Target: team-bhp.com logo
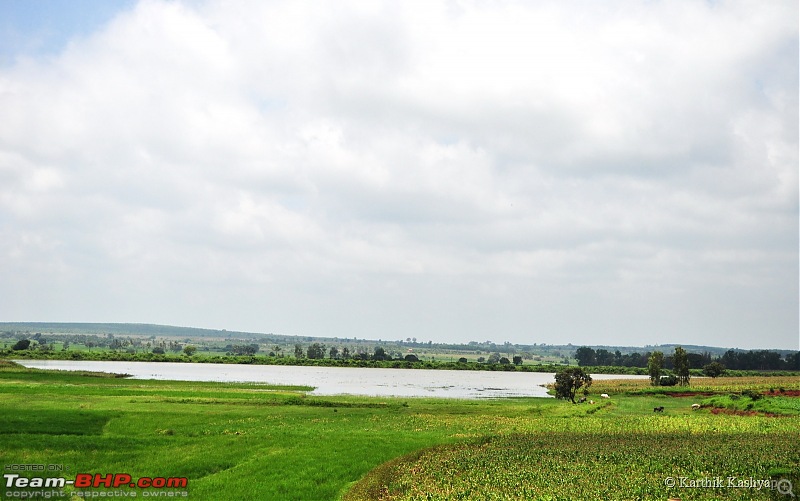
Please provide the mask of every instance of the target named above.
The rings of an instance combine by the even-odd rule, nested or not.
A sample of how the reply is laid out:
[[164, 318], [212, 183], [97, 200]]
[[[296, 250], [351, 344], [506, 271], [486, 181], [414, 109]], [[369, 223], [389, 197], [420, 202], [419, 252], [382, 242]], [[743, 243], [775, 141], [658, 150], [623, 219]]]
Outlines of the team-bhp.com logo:
[[[187, 489], [188, 479], [184, 477], [143, 477], [135, 478], [126, 473], [106, 474], [98, 474], [78, 473], [73, 481], [62, 477], [23, 477], [18, 474], [8, 473], [3, 475], [6, 489], [62, 489], [68, 486], [78, 489], [97, 489], [101, 488], [114, 489], [134, 488], [143, 489]], [[17, 495], [8, 496], [11, 491], [7, 490], [6, 497], [30, 498], [35, 497], [53, 497], [44, 495], [36, 496], [28, 491], [16, 491]], [[92, 493], [79, 491], [72, 491], [69, 496], [90, 497], [97, 497], [98, 491]], [[66, 497], [67, 493], [59, 492], [55, 497]], [[135, 491], [128, 494], [135, 498]], [[186, 491], [182, 491], [181, 495], [186, 496]], [[147, 496], [147, 490], [141, 494]]]

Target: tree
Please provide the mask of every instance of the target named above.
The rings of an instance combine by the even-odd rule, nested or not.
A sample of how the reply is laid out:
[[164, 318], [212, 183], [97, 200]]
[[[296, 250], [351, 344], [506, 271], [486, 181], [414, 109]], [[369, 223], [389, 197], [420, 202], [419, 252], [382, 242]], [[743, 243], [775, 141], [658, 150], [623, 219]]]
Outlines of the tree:
[[711, 362], [703, 367], [703, 372], [707, 377], [715, 378], [721, 375], [725, 372], [725, 366], [718, 362]]
[[295, 344], [294, 347], [294, 357], [298, 359], [303, 358], [304, 354], [304, 352], [301, 344]]
[[587, 374], [580, 368], [567, 368], [557, 373], [555, 376], [556, 383], [555, 384], [556, 397], [562, 399], [569, 400], [575, 404], [575, 395], [578, 389], [582, 387], [587, 389], [591, 386], [592, 380], [591, 376]]
[[800, 351], [793, 354], [789, 354], [785, 355], [787, 367], [788, 370], [800, 370]]
[[682, 347], [678, 346], [675, 349], [673, 357], [673, 364], [675, 373], [678, 379], [678, 384], [681, 386], [685, 386], [689, 385], [690, 376], [689, 369], [689, 362], [687, 352]]
[[307, 351], [307, 358], [312, 359], [323, 359], [325, 355], [325, 345], [316, 342], [308, 346]]
[[468, 363], [468, 359], [466, 357], [462, 357], [458, 359], [458, 363]]
[[332, 346], [329, 351], [329, 357], [332, 359], [337, 359], [339, 355], [339, 351], [337, 347], [333, 346]]
[[257, 353], [259, 349], [259, 345], [254, 343], [255, 344], [239, 345], [229, 345], [226, 347], [233, 355], [242, 356], [253, 356]]
[[19, 340], [13, 345], [11, 349], [17, 351], [25, 350], [29, 349], [31, 342], [30, 340], [26, 339], [23, 339]]
[[513, 364], [516, 365], [522, 365], [523, 361], [523, 357], [518, 355], [513, 357]]
[[614, 365], [615, 358], [614, 354], [605, 349], [598, 349], [596, 352], [596, 365], [610, 366]]
[[184, 354], [190, 357], [195, 354], [196, 350], [197, 352], [197, 347], [196, 347], [192, 345], [186, 345], [183, 349]]
[[663, 367], [664, 363], [664, 356], [662, 352], [658, 351], [653, 351], [655, 352], [651, 353], [648, 359], [648, 372], [651, 382], [651, 386], [659, 386], [660, 384], [661, 371]]
[[511, 363], [507, 357], [502, 357], [499, 359], [499, 363], [503, 365], [508, 365]]
[[579, 366], [587, 366], [596, 365], [596, 354], [595, 350], [589, 347], [584, 346], [577, 349], [575, 353], [575, 357], [578, 361]]
[[388, 355], [383, 347], [378, 346], [374, 348], [374, 352], [372, 358], [374, 360], [379, 360], [377, 361], [390, 359], [392, 358]]
[[155, 354], [163, 355], [165, 352], [164, 348], [158, 346], [152, 349], [152, 353]]

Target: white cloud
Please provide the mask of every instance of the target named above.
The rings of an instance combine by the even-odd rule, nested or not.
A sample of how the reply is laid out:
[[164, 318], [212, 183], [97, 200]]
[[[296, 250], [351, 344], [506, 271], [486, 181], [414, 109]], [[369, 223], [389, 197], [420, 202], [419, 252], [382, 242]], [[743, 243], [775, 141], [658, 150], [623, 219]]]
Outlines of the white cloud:
[[337, 336], [437, 339], [628, 344], [680, 342], [749, 346], [757, 342], [786, 347], [797, 345], [798, 102], [796, 5], [791, 2], [700, 2], [526, 3], [435, 2], [318, 4], [299, 2], [143, 2], [90, 36], [75, 38], [56, 56], [29, 57], [0, 70], [0, 233], [9, 244], [0, 252], [4, 294], [16, 297], [0, 308], [8, 319], [144, 321]]

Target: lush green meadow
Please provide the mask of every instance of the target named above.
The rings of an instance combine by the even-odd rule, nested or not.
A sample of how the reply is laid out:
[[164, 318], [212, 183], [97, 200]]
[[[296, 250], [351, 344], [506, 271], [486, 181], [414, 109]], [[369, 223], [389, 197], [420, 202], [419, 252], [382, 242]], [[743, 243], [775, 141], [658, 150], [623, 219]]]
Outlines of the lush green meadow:
[[[576, 405], [553, 399], [511, 399], [483, 401], [306, 396], [301, 388], [283, 388], [264, 385], [131, 380], [88, 374], [37, 371], [0, 363], [0, 457], [5, 466], [26, 464], [63, 466], [63, 472], [18, 472], [22, 477], [122, 473], [138, 477], [187, 477], [187, 488], [159, 490], [120, 488], [125, 493], [187, 494], [192, 499], [410, 499], [668, 499], [783, 499], [775, 491], [740, 488], [681, 488], [679, 478], [798, 478], [800, 469], [800, 421], [789, 405], [786, 417], [713, 413], [711, 406], [692, 412], [691, 403], [710, 405], [714, 395], [679, 397], [642, 392], [621, 381], [591, 388], [595, 404]], [[722, 393], [736, 392], [762, 382], [715, 379]], [[797, 378], [768, 378], [775, 391], [800, 389]], [[7, 488], [4, 483], [3, 499], [38, 489]], [[757, 401], [774, 402], [798, 397], [767, 395]], [[611, 399], [597, 399], [601, 389], [611, 395]], [[656, 406], [664, 406], [664, 413], [653, 413]], [[67, 486], [66, 493], [83, 491]], [[669, 489], [670, 477], [678, 484]]]

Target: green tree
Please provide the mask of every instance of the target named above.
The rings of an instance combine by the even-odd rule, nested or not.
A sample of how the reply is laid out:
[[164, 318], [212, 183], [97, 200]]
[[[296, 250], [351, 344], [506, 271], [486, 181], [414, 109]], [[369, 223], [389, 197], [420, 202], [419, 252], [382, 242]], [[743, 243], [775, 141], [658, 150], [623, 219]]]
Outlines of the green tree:
[[304, 351], [301, 344], [295, 344], [294, 349], [294, 354], [295, 358], [299, 359], [304, 357]]
[[703, 367], [703, 372], [707, 377], [715, 378], [721, 375], [725, 372], [725, 366], [718, 362], [711, 362]]
[[673, 357], [673, 365], [675, 373], [678, 379], [678, 384], [681, 386], [685, 386], [689, 385], [690, 376], [689, 369], [689, 362], [687, 352], [682, 347], [678, 346], [675, 349]]
[[584, 346], [577, 349], [575, 353], [575, 357], [577, 360], [579, 366], [587, 366], [596, 365], [597, 361], [596, 358], [596, 354], [595, 350], [589, 347]]
[[196, 347], [192, 345], [186, 345], [183, 349], [184, 354], [188, 356], [189, 357], [193, 356], [197, 350], [197, 347]]
[[14, 344], [11, 349], [16, 351], [20, 351], [29, 349], [31, 342], [30, 340], [26, 339], [21, 339]]
[[513, 357], [513, 364], [516, 365], [522, 365], [523, 363], [523, 357], [518, 355]]
[[664, 363], [664, 356], [662, 352], [658, 351], [653, 351], [650, 355], [648, 359], [648, 373], [651, 381], [651, 385], [655, 386], [659, 386], [660, 384], [661, 371], [663, 367]]
[[259, 348], [258, 344], [252, 343], [254, 344], [238, 345], [234, 345], [230, 346], [230, 351], [233, 355], [242, 356], [254, 356], [258, 352]]
[[581, 387], [588, 389], [592, 383], [592, 379], [590, 375], [585, 373], [582, 368], [568, 368], [558, 372], [555, 376], [555, 385], [556, 397], [562, 399], [569, 400], [575, 404], [575, 394]]
[[324, 344], [317, 343], [315, 342], [308, 346], [307, 351], [307, 358], [312, 359], [323, 359], [325, 355], [326, 348]]

